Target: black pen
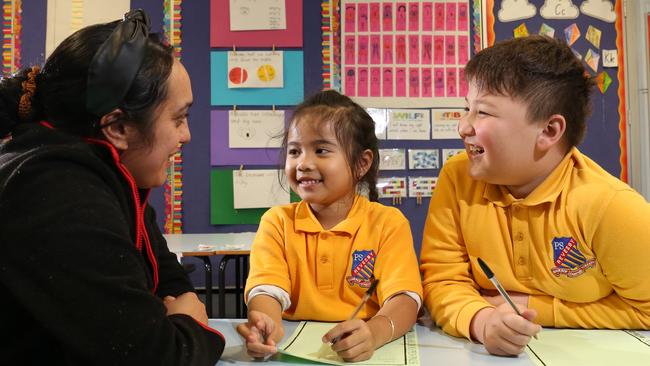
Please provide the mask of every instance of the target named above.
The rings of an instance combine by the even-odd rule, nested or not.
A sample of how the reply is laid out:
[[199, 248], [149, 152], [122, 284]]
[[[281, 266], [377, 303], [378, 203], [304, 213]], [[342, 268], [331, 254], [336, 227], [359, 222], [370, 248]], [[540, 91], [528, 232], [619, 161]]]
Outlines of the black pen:
[[[346, 321], [348, 321], [354, 319], [358, 313], [370, 298], [374, 292], [378, 284], [379, 280], [380, 279], [375, 279], [366, 292], [363, 297], [361, 301]], [[330, 343], [333, 344], [337, 342], [341, 337], [342, 336], [338, 336], [333, 339]]]
[[[485, 262], [479, 257], [477, 258], [479, 265], [486, 276], [493, 284], [501, 295], [506, 301], [512, 307], [516, 314], [520, 316], [522, 315], [508, 294], [496, 278], [494, 274]], [[538, 339], [537, 335], [533, 335], [535, 339]]]

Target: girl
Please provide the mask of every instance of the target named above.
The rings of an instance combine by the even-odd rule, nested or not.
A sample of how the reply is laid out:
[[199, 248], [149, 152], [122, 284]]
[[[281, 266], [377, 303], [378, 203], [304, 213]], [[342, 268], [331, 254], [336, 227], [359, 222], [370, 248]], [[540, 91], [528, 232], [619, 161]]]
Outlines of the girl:
[[153, 210], [145, 203], [149, 189], [164, 183], [170, 158], [190, 137], [186, 116], [192, 101], [190, 80], [183, 66], [173, 58], [171, 47], [165, 45], [156, 34], [149, 34], [149, 19], [140, 9], [125, 14], [124, 20], [84, 28], [64, 40], [47, 60], [42, 71], [37, 67], [26, 69], [0, 82], [0, 138], [11, 136], [0, 148], [0, 290], [3, 297], [0, 318], [3, 333], [11, 334], [0, 343], [2, 362], [7, 364], [214, 365], [223, 350], [224, 340], [221, 334], [207, 327], [207, 315], [183, 270], [167, 246], [156, 225]]
[[[244, 337], [249, 355], [262, 357], [275, 353], [277, 343], [283, 336], [282, 318], [291, 320], [342, 321], [323, 336], [323, 342], [337, 341], [331, 346], [344, 360], [354, 362], [369, 359], [376, 348], [402, 335], [413, 326], [421, 303], [421, 282], [408, 221], [397, 209], [385, 207], [375, 202], [378, 196], [376, 187], [379, 159], [373, 120], [364, 109], [345, 96], [333, 91], [323, 91], [308, 99], [298, 106], [284, 136], [285, 173], [292, 190], [302, 198], [302, 202], [270, 209], [262, 218], [251, 252], [251, 268], [246, 288], [248, 308], [248, 322], [238, 326], [238, 332]], [[380, 279], [376, 293], [360, 312], [357, 319], [346, 321], [360, 301], [374, 279]], [[358, 193], [365, 188], [368, 192], [369, 199]]]

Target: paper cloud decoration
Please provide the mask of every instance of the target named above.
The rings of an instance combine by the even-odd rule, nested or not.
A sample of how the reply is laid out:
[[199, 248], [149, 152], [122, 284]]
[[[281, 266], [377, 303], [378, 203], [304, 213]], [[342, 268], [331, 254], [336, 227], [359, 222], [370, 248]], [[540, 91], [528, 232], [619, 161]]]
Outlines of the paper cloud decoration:
[[613, 23], [616, 19], [617, 16], [614, 10], [613, 5], [609, 0], [586, 0], [581, 4], [580, 9], [584, 14], [606, 22]]
[[508, 22], [518, 20], [531, 18], [535, 16], [538, 11], [534, 5], [530, 4], [528, 0], [505, 0], [501, 3], [501, 7], [498, 12], [498, 17], [501, 22]]
[[573, 4], [571, 0], [546, 0], [544, 4], [540, 9], [540, 13], [543, 18], [550, 19], [576, 19], [580, 13], [578, 7]]

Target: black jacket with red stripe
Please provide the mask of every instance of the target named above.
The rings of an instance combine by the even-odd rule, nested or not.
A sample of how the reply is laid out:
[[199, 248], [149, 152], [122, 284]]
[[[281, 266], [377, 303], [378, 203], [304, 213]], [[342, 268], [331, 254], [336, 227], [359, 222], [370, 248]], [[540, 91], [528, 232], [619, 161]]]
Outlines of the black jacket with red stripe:
[[0, 146], [0, 333], [0, 364], [87, 365], [214, 365], [224, 349], [224, 338], [220, 333], [205, 327], [187, 315], [168, 315], [161, 299], [166, 295], [176, 296], [194, 289], [175, 257], [169, 250], [156, 224], [153, 210], [145, 203], [147, 192], [136, 189], [130, 174], [119, 162], [115, 151], [109, 144], [83, 140], [38, 124], [21, 125], [14, 133], [12, 140]]

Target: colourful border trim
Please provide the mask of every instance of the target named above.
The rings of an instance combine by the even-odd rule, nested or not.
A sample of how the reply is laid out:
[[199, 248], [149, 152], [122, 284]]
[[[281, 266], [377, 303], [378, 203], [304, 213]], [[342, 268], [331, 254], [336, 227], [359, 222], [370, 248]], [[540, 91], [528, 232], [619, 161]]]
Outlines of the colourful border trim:
[[489, 47], [495, 44], [496, 35], [494, 30], [495, 26], [494, 7], [494, 0], [486, 0], [486, 15], [485, 13], [486, 18], [487, 38], [487, 46]]
[[620, 179], [624, 182], [628, 182], [627, 146], [627, 136], [626, 132], [627, 128], [626, 123], [626, 99], [624, 83], [625, 79], [624, 60], [623, 28], [623, 20], [622, 1], [616, 1], [615, 9], [617, 16], [615, 26], [617, 34], [616, 39], [616, 46], [618, 50], [618, 75], [619, 85], [618, 89], [619, 105], [618, 110], [620, 118], [619, 123], [619, 129], [620, 137], [619, 139], [620, 155], [619, 159], [621, 168]]
[[323, 88], [326, 89], [331, 89], [331, 77], [332, 73], [331, 54], [331, 39], [332, 33], [331, 29], [330, 8], [330, 0], [323, 0], [321, 4], [321, 13], [322, 51], [322, 56], [323, 68], [322, 72]]
[[481, 40], [482, 36], [482, 27], [481, 23], [482, 17], [481, 10], [481, 6], [482, 0], [473, 0], [473, 24], [474, 40], [473, 38], [474, 44], [474, 50], [475, 54], [479, 52], [482, 48], [482, 44]]
[[3, 0], [2, 5], [3, 9], [2, 24], [2, 71], [3, 75], [7, 75], [15, 73], [21, 66], [21, 41], [22, 19], [22, 0]]
[[[165, 233], [170, 234], [183, 233], [182, 223], [183, 219], [182, 200], [182, 171], [183, 167], [182, 150], [173, 156], [171, 167], [168, 169], [164, 195], [165, 199], [165, 220], [164, 229]], [[169, 43], [174, 49], [174, 56], [180, 60], [181, 56], [181, 30], [182, 16], [181, 12], [182, 0], [164, 0], [164, 14], [163, 18], [165, 35]]]

